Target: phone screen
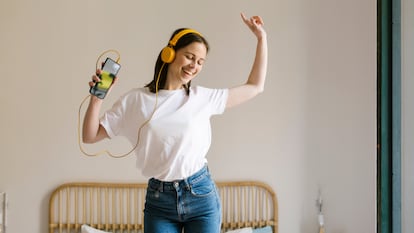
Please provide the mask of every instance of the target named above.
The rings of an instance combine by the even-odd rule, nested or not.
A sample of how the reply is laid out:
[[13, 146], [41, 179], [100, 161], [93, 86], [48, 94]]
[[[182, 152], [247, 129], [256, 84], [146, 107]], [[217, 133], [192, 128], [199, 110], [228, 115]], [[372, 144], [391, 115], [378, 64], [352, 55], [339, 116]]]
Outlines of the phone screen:
[[121, 66], [113, 60], [111, 58], [107, 58], [103, 66], [102, 70], [105, 71], [106, 71], [114, 75], [115, 76], [116, 76]]
[[90, 93], [102, 99], [106, 96], [108, 90], [112, 84], [115, 77], [120, 69], [121, 66], [113, 60], [111, 58], [107, 58], [103, 65], [100, 77], [101, 81], [95, 84], [96, 85], [90, 88]]

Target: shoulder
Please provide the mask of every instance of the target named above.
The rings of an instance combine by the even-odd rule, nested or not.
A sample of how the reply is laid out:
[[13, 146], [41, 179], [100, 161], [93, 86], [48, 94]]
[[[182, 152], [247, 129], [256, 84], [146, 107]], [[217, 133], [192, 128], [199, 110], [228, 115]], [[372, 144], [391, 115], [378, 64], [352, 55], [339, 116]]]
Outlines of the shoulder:
[[198, 102], [199, 103], [204, 104], [207, 106], [211, 106], [215, 113], [222, 113], [224, 110], [227, 103], [228, 98], [229, 94], [229, 89], [225, 88], [209, 88], [198, 86], [196, 86], [190, 90], [190, 98], [192, 98]]
[[124, 96], [134, 95], [141, 94], [146, 94], [151, 92], [147, 89], [149, 88], [141, 87], [136, 87], [138, 88], [133, 88], [129, 90], [129, 91], [124, 94]]
[[122, 99], [126, 99], [135, 98], [141, 96], [143, 96], [151, 94], [151, 92], [147, 89], [149, 88], [140, 87], [138, 88], [134, 88], [128, 91], [122, 95], [121, 96], [120, 98]]
[[190, 93], [198, 96], [202, 96], [204, 95], [208, 96], [218, 94], [222, 94], [227, 95], [228, 91], [228, 89], [226, 88], [209, 88], [201, 86], [192, 86], [190, 90], [191, 90]]
[[116, 101], [114, 105], [117, 106], [121, 106], [126, 107], [126, 105], [134, 104], [138, 102], [144, 98], [148, 98], [145, 96], [149, 96], [150, 92], [147, 88], [133, 88], [126, 92], [121, 95]]

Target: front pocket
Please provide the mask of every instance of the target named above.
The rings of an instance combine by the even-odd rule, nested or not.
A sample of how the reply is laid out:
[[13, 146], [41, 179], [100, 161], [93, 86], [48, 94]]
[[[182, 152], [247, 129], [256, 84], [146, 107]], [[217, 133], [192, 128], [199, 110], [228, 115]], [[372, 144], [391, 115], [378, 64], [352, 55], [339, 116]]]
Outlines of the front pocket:
[[190, 189], [192, 194], [196, 196], [205, 196], [210, 194], [214, 192], [215, 190], [215, 185], [213, 181], [207, 176], [202, 179], [190, 185]]

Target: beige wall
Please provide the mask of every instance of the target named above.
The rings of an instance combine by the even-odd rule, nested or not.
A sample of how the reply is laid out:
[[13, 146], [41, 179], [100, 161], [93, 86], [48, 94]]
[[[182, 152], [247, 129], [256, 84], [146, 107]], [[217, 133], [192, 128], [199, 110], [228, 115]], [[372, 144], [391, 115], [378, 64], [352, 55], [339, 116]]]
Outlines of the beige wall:
[[[80, 102], [87, 94], [87, 84], [94, 69], [97, 56], [106, 49], [117, 48], [122, 54], [122, 66], [119, 84], [106, 101], [105, 108], [109, 107], [119, 95], [132, 87], [141, 86], [151, 79], [156, 56], [174, 29], [181, 27], [194, 27], [206, 36], [212, 48], [203, 72], [195, 82], [209, 87], [224, 87], [236, 85], [244, 81], [250, 69], [255, 47], [255, 39], [240, 20], [239, 12], [244, 11], [247, 15], [258, 14], [264, 18], [269, 40], [269, 65], [267, 86], [263, 94], [245, 105], [228, 111], [222, 116], [213, 118], [213, 144], [208, 157], [214, 177], [218, 180], [232, 180], [253, 179], [267, 182], [277, 191], [280, 207], [280, 233], [312, 233], [317, 231], [317, 222], [315, 201], [320, 190], [324, 199], [325, 218], [328, 232], [337, 233], [375, 232], [376, 103], [376, 0], [331, 1], [325, 0], [238, 1], [234, 0], [190, 1], [123, 1], [95, 0], [56, 1], [2, 0], [0, 4], [0, 68], [3, 86], [0, 92], [1, 110], [1, 125], [0, 190], [9, 194], [8, 232], [47, 232], [48, 200], [51, 190], [61, 183], [69, 181], [146, 181], [136, 169], [134, 155], [123, 159], [114, 159], [104, 156], [92, 158], [81, 155], [77, 142], [77, 113]], [[107, 148], [122, 153], [130, 148], [122, 139], [86, 147], [90, 151]]]

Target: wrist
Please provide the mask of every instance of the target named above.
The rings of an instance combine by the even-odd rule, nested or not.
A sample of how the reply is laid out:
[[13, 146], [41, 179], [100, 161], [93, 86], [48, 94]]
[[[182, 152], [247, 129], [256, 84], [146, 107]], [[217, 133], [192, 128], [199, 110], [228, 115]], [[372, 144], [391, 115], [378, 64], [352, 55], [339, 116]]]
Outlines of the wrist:
[[90, 106], [91, 104], [95, 105], [99, 105], [99, 106], [103, 103], [103, 99], [101, 99], [94, 95], [91, 95], [90, 102]]
[[264, 33], [259, 36], [257, 38], [258, 41], [266, 41], [267, 39], [267, 35], [268, 34]]

